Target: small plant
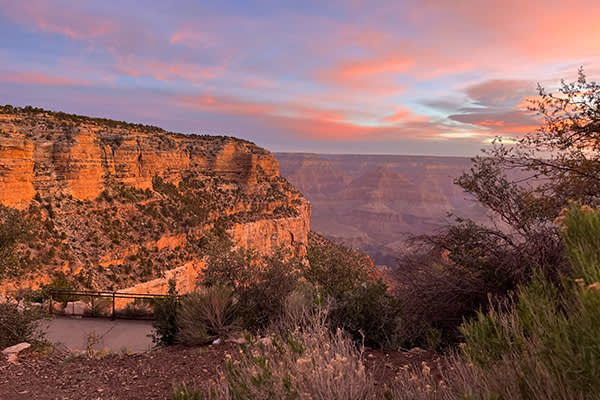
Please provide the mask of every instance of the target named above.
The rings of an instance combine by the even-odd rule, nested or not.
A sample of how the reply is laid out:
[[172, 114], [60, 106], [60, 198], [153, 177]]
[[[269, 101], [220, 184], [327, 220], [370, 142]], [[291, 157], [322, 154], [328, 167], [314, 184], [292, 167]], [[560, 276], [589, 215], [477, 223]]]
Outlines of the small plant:
[[39, 342], [43, 341], [43, 335], [38, 331], [39, 321], [47, 316], [39, 307], [31, 306], [26, 303], [21, 306], [15, 302], [5, 302], [0, 304], [0, 348], [5, 348], [23, 342]]
[[96, 331], [90, 331], [86, 336], [86, 353], [89, 359], [91, 359], [95, 357], [96, 351], [94, 350], [94, 346], [95, 346], [99, 343], [101, 339], [95, 332]]
[[199, 391], [188, 388], [186, 385], [174, 385], [172, 391], [172, 400], [201, 400], [207, 397], [202, 397]]
[[155, 320], [152, 325], [155, 330], [153, 337], [154, 343], [164, 345], [171, 345], [176, 343], [179, 329], [177, 322], [177, 315], [179, 302], [176, 287], [176, 282], [174, 279], [170, 279], [168, 283], [169, 286], [168, 295], [164, 298], [154, 300], [154, 310]]
[[204, 287], [199, 290], [183, 296], [180, 303], [180, 309], [177, 316], [177, 324], [179, 328], [178, 337], [181, 342], [187, 344], [202, 344], [207, 343], [219, 337], [228, 335], [235, 327], [234, 322], [236, 311], [232, 290], [224, 286], [213, 286], [211, 287]]

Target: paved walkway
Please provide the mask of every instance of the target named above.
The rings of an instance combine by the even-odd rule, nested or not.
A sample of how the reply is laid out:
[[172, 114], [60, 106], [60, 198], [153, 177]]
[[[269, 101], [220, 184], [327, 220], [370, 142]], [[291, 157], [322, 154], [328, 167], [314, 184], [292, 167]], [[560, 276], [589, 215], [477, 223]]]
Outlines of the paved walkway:
[[46, 333], [46, 339], [57, 347], [69, 351], [85, 351], [88, 347], [88, 341], [93, 344], [92, 349], [97, 350], [107, 350], [113, 352], [143, 352], [151, 349], [153, 345], [151, 336], [153, 331], [150, 321], [124, 320], [114, 320], [95, 318], [80, 318], [56, 317], [50, 320], [42, 322], [41, 327]]

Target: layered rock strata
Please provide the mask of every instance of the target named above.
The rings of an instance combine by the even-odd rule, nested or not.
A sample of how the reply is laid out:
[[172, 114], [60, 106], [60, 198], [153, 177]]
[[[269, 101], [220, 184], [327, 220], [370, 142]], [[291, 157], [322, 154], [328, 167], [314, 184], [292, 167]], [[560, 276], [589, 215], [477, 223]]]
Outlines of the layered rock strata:
[[310, 206], [303, 196], [279, 174], [278, 162], [271, 153], [247, 141], [225, 136], [204, 136], [169, 133], [160, 128], [51, 112], [30, 108], [18, 109], [8, 106], [0, 108], [0, 225], [15, 211], [24, 225], [14, 252], [14, 265], [0, 272], [0, 279], [6, 288], [23, 288], [52, 280], [57, 273], [75, 277], [85, 287], [121, 289], [167, 276], [167, 271], [201, 265], [201, 251], [210, 232], [216, 229], [227, 232], [238, 246], [251, 247], [264, 254], [279, 246], [290, 247], [297, 256], [305, 256], [309, 228]]

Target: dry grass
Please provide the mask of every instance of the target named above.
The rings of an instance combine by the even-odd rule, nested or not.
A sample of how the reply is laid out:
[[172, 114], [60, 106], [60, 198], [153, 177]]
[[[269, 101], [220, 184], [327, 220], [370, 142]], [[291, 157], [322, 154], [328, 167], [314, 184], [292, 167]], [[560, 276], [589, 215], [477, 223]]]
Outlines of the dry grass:
[[283, 336], [273, 336], [261, 340], [249, 337], [246, 344], [241, 346], [239, 355], [227, 362], [227, 372], [222, 381], [214, 387], [211, 398], [226, 399], [293, 399], [354, 400], [379, 398], [379, 392], [374, 383], [372, 376], [366, 373], [362, 360], [362, 353], [340, 329], [333, 334], [327, 326], [325, 313], [316, 313], [300, 328]]
[[231, 331], [235, 329], [235, 325], [233, 321], [235, 308], [232, 290], [226, 287], [220, 286], [213, 286], [211, 287], [203, 287], [199, 290], [188, 294], [182, 298], [180, 306], [177, 316], [177, 323], [179, 327], [178, 336], [179, 341], [186, 344], [199, 344], [206, 343], [213, 340], [218, 337], [227, 336]]

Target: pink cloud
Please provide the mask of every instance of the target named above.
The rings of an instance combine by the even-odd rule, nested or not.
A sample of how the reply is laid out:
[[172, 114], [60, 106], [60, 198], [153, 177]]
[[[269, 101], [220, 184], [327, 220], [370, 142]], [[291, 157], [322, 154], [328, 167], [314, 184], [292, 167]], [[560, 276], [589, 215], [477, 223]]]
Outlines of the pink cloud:
[[0, 81], [5, 82], [35, 85], [44, 85], [59, 86], [68, 85], [87, 86], [91, 84], [87, 81], [81, 80], [49, 75], [47, 74], [36, 72], [22, 72], [0, 71]]
[[383, 58], [366, 58], [361, 60], [343, 61], [337, 63], [334, 67], [317, 71], [317, 77], [321, 82], [355, 91], [361, 91], [373, 94], [390, 94], [402, 92], [403, 88], [394, 83], [392, 78], [395, 74], [405, 72], [414, 64], [414, 60], [407, 58], [387, 56]]
[[19, 23], [31, 26], [44, 32], [59, 33], [74, 39], [80, 40], [103, 36], [116, 32], [119, 28], [117, 24], [113, 20], [92, 15], [77, 10], [77, 7], [61, 7], [43, 0], [33, 0], [25, 2], [6, 2], [3, 6], [3, 12]]
[[223, 70], [224, 66], [203, 66], [195, 64], [183, 63], [179, 63], [175, 60], [171, 62], [167, 62], [156, 60], [145, 60], [132, 57], [120, 57], [115, 67], [118, 71], [134, 77], [149, 76], [162, 81], [181, 80], [196, 83], [216, 78]]
[[384, 122], [389, 123], [397, 124], [398, 123], [403, 123], [422, 122], [427, 121], [428, 117], [421, 115], [415, 115], [412, 110], [404, 107], [400, 107], [395, 113], [387, 116], [383, 120]]
[[247, 102], [235, 99], [229, 99], [216, 97], [209, 95], [202, 95], [200, 96], [180, 96], [176, 97], [176, 102], [186, 107], [202, 111], [213, 112], [224, 114], [239, 115], [261, 115], [273, 112], [276, 108], [270, 105], [251, 102]]
[[184, 30], [178, 30], [171, 35], [169, 42], [172, 45], [183, 45], [187, 47], [196, 49], [216, 47], [217, 46], [222, 45], [222, 40], [219, 39], [218, 36], [211, 32], [194, 29], [188, 29]]
[[400, 138], [442, 137], [443, 130], [433, 124], [427, 117], [415, 115], [409, 109], [400, 109], [391, 119], [395, 126], [369, 126], [349, 121], [346, 116], [350, 111], [321, 109], [294, 102], [271, 104], [241, 100], [236, 98], [227, 98], [209, 95], [198, 96], [176, 96], [175, 102], [187, 108], [201, 111], [253, 118], [273, 128], [292, 135], [318, 141], [343, 141], [382, 140]]
[[[461, 0], [449, 2], [444, 1], [424, 0], [419, 2], [413, 13], [409, 17], [414, 25], [428, 24], [428, 40], [442, 44], [456, 43], [461, 45], [449, 47], [458, 59], [474, 58], [480, 67], [495, 69], [516, 69], [526, 60], [536, 63], [554, 61], [574, 57], [580, 58], [597, 56], [600, 37], [600, 26], [597, 22], [600, 12], [600, 3], [594, 0], [579, 0], [572, 2], [567, 2], [552, 0], [533, 0], [525, 2], [518, 0], [492, 0], [484, 2], [477, 0]], [[450, 55], [447, 49], [440, 48], [440, 52]], [[436, 23], [430, 24], [433, 19]]]

